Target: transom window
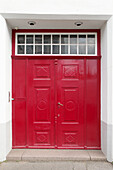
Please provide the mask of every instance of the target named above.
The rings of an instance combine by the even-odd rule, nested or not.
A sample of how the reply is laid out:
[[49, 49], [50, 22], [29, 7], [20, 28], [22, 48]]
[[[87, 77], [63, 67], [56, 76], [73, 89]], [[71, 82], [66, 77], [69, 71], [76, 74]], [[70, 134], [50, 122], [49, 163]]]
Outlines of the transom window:
[[42, 33], [44, 34], [38, 33], [17, 33], [16, 36], [16, 55], [97, 55], [97, 33], [61, 33], [63, 34], [55, 33], [51, 33], [53, 34], [47, 33]]

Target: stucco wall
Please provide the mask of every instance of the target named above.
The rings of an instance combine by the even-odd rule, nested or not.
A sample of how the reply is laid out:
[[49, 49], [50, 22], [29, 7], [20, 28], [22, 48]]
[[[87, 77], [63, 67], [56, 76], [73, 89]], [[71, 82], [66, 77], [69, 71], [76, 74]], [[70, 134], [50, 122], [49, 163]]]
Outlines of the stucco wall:
[[8, 153], [11, 148], [11, 111], [11, 104], [12, 103], [8, 102], [8, 92], [11, 92], [11, 30], [7, 25], [7, 24], [5, 20], [1, 15], [0, 17], [0, 161], [2, 161], [6, 159], [6, 154]]
[[101, 125], [102, 129], [101, 132], [102, 138], [101, 136], [102, 146], [102, 150], [105, 154], [106, 155], [108, 160], [111, 161], [113, 161], [113, 106], [112, 108], [113, 100], [113, 18], [112, 16], [102, 28], [101, 31], [101, 36], [102, 58], [101, 63], [102, 61], [101, 68], [101, 89], [101, 118], [102, 122]]
[[7, 1], [9, 0], [1, 0], [0, 3], [0, 11], [3, 13], [19, 13], [40, 14], [91, 14], [104, 14], [102, 15], [109, 14], [113, 14], [113, 1], [111, 0], [93, 0], [95, 1], [87, 0], [64, 0], [66, 1], [60, 0], [46, 0], [48, 1], [42, 0], [21, 0], [17, 1], [13, 0]]

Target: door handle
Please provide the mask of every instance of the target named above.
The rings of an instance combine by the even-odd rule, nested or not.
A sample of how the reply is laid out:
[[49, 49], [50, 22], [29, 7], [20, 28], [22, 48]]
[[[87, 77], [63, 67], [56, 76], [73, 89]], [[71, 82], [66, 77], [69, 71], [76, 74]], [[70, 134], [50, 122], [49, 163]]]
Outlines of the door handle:
[[62, 106], [64, 105], [59, 102], [58, 103], [58, 104], [58, 105]]
[[12, 98], [10, 99], [13, 101], [16, 99]]

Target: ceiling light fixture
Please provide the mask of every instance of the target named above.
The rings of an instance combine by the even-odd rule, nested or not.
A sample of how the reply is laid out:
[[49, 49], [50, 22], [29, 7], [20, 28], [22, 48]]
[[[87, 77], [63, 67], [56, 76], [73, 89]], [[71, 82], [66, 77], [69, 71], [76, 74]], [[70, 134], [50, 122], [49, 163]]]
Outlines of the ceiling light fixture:
[[30, 21], [27, 23], [31, 26], [33, 26], [37, 23], [33, 21]]
[[15, 30], [18, 30], [18, 27], [16, 25]]
[[84, 23], [82, 22], [75, 22], [74, 24], [78, 27], [82, 25]]

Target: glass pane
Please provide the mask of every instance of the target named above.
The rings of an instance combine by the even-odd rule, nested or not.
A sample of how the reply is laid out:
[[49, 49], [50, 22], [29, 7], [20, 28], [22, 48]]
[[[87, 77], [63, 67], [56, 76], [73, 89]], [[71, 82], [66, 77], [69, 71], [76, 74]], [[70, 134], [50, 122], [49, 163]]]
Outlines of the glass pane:
[[33, 54], [33, 45], [27, 45], [26, 48], [26, 54]]
[[17, 48], [17, 54], [24, 54], [24, 52], [25, 46], [23, 45], [18, 45]]
[[35, 44], [42, 44], [42, 35], [35, 35]]
[[79, 35], [79, 44], [86, 44], [86, 35]]
[[44, 54], [51, 54], [51, 46], [49, 45], [44, 45]]
[[59, 45], [53, 45], [53, 50], [52, 54], [59, 54]]
[[95, 35], [88, 35], [87, 39], [88, 38], [87, 40], [89, 45], [90, 44], [95, 44]]
[[55, 44], [59, 44], [59, 35], [53, 35], [52, 38], [52, 43]]
[[86, 54], [86, 45], [79, 45], [79, 54]]
[[70, 44], [77, 44], [77, 35], [70, 35]]
[[77, 54], [77, 46], [75, 45], [70, 45], [70, 54]]
[[61, 45], [61, 54], [68, 54], [68, 45]]
[[36, 45], [35, 48], [35, 54], [42, 54], [42, 46], [40, 45]]
[[88, 45], [88, 54], [95, 54], [95, 45]]
[[19, 35], [17, 36], [18, 44], [24, 44], [25, 42], [25, 35]]
[[61, 35], [61, 44], [68, 44], [68, 35]]
[[51, 35], [44, 35], [44, 44], [51, 44]]
[[33, 35], [26, 35], [26, 44], [33, 44]]

